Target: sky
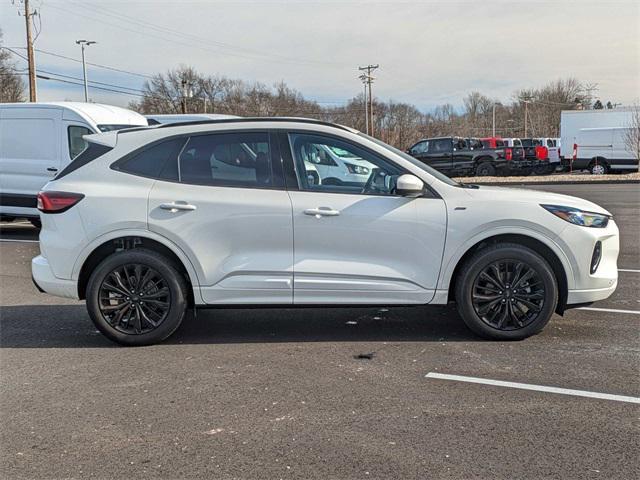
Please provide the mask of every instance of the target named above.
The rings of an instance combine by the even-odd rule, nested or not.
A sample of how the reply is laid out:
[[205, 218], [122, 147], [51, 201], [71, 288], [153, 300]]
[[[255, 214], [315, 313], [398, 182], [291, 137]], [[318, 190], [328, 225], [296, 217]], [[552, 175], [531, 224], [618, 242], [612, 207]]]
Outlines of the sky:
[[[194, 66], [199, 72], [271, 85], [282, 80], [305, 96], [326, 105], [341, 105], [362, 91], [357, 66], [379, 63], [373, 93], [379, 99], [409, 102], [426, 112], [445, 102], [460, 107], [464, 95], [476, 90], [505, 103], [517, 89], [539, 87], [558, 78], [574, 77], [586, 83], [598, 83], [598, 99], [629, 105], [640, 100], [640, 1], [512, 1], [493, 0], [471, 1], [311, 1], [67, 0], [30, 0], [39, 14], [36, 61], [40, 74], [55, 73], [77, 84], [82, 77], [78, 39], [97, 41], [86, 49], [87, 61], [131, 72], [127, 73], [89, 66], [88, 79], [112, 85], [126, 94], [90, 89], [91, 100], [124, 106], [137, 97], [146, 77], [182, 65]], [[19, 0], [0, 0], [0, 26], [4, 34], [4, 45], [25, 56], [25, 18], [18, 16]], [[83, 100], [83, 86], [39, 79], [38, 101]], [[15, 56], [18, 69], [26, 68], [26, 62]], [[77, 61], [57, 57], [52, 54], [69, 57]]]

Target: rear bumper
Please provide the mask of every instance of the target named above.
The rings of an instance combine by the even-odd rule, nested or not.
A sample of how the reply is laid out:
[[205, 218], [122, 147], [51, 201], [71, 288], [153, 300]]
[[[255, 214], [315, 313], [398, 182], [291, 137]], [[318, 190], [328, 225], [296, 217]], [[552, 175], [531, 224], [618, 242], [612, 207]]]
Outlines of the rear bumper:
[[72, 280], [60, 279], [55, 276], [47, 260], [44, 256], [40, 255], [32, 259], [32, 279], [38, 290], [52, 295], [67, 298], [78, 299], [77, 287], [76, 282]]

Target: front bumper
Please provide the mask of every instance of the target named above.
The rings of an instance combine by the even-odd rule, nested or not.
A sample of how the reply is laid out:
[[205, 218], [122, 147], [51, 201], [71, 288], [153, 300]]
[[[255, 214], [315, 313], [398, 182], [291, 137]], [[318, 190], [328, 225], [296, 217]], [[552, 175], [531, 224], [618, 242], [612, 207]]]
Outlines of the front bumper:
[[[618, 279], [617, 259], [619, 254], [619, 229], [612, 218], [606, 228], [588, 228], [569, 225], [561, 232], [557, 241], [564, 243], [563, 248], [566, 252], [571, 252], [571, 264], [574, 282], [569, 282], [569, 286], [566, 304], [568, 305], [594, 302], [608, 298], [616, 290]], [[591, 272], [591, 262], [596, 242], [601, 242], [601, 254], [600, 261], [595, 272]]]
[[55, 296], [78, 299], [77, 285], [75, 281], [56, 278], [47, 260], [44, 256], [40, 255], [33, 258], [31, 266], [32, 270], [32, 279], [38, 290]]
[[596, 289], [576, 290], [568, 290], [567, 305], [586, 304], [605, 299], [612, 295], [617, 287], [617, 279], [610, 279], [611, 286]]

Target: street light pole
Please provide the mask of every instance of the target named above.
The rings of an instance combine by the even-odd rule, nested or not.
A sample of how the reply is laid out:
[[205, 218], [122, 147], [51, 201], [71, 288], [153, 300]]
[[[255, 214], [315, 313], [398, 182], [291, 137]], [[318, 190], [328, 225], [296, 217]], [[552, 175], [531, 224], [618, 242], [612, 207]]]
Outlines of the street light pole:
[[496, 115], [495, 117], [496, 111], [496, 104], [494, 101], [493, 105], [492, 114], [492, 137], [495, 138], [496, 134], [496, 130], [495, 126], [496, 122]]
[[86, 70], [85, 51], [85, 46], [92, 45], [98, 42], [93, 41], [81, 40], [76, 40], [76, 44], [81, 45], [82, 59], [83, 70], [84, 86], [84, 94], [85, 102], [88, 102], [88, 91], [87, 74]]

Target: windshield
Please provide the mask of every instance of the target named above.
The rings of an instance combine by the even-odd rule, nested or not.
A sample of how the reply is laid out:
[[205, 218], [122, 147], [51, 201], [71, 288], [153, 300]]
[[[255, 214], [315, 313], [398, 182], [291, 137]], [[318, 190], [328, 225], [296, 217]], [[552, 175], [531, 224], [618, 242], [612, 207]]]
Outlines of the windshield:
[[360, 132], [357, 134], [368, 139], [394, 153], [400, 156], [414, 165], [425, 171], [439, 180], [451, 186], [461, 186], [461, 184], [440, 172], [402, 151], [375, 138]]
[[349, 152], [341, 148], [332, 146], [327, 147], [336, 155], [342, 158], [360, 158]]
[[119, 124], [102, 124], [97, 126], [101, 133], [129, 128], [140, 127], [141, 125]]

